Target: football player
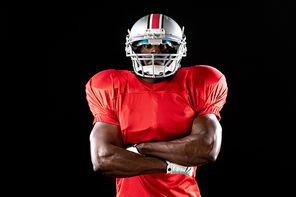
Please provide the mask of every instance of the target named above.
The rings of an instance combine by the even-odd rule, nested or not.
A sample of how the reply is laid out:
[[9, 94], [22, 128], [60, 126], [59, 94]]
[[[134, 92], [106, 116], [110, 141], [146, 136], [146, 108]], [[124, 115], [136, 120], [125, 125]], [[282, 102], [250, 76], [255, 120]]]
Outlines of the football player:
[[132, 59], [133, 71], [109, 69], [98, 73], [91, 78], [86, 86], [87, 99], [90, 109], [94, 116], [94, 126], [90, 136], [91, 152], [91, 158], [94, 170], [107, 176], [116, 178], [117, 196], [139, 196], [143, 197], [160, 196], [201, 196], [195, 179], [196, 167], [215, 161], [220, 151], [222, 131], [219, 112], [225, 103], [228, 90], [225, 76], [215, 68], [201, 65], [183, 68], [180, 64], [182, 57], [186, 56], [186, 38], [183, 29], [171, 18], [162, 14], [150, 14], [138, 20], [128, 32], [126, 39], [126, 55]]

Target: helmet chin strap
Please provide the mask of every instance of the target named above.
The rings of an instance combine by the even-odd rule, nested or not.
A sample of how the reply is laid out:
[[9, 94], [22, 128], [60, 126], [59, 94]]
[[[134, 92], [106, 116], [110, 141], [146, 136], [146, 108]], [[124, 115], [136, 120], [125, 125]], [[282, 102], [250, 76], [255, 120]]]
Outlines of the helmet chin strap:
[[[145, 71], [141, 71], [146, 74], [146, 75], [155, 76], [162, 76], [168, 72], [170, 71], [171, 72], [173, 71], [173, 67], [170, 66], [166, 67], [168, 66], [158, 65], [145, 65], [147, 66], [143, 66], [143, 70]], [[138, 70], [140, 71], [142, 70]]]
[[[134, 69], [136, 74], [143, 77], [154, 78], [160, 78], [167, 77], [174, 74], [180, 67], [180, 63], [182, 56], [182, 54], [157, 54], [158, 58], [155, 58], [155, 54], [136, 54], [133, 50], [130, 56], [132, 58], [133, 66]], [[166, 60], [165, 65], [161, 65], [155, 64], [153, 63], [157, 60]], [[151, 60], [152, 64], [147, 65], [143, 65], [141, 61], [143, 60]], [[147, 58], [147, 56], [151, 56], [151, 58]]]
[[166, 72], [167, 71], [164, 66], [158, 65], [146, 65], [148, 66], [143, 66], [144, 72], [144, 73], [149, 75], [153, 75], [154, 72], [154, 75], [161, 75], [160, 73]]

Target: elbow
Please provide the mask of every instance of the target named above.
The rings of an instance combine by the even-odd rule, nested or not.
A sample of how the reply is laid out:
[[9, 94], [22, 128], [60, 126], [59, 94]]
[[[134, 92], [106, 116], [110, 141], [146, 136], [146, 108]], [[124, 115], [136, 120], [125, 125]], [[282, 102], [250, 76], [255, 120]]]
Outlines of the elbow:
[[218, 156], [217, 154], [205, 154], [204, 156], [200, 156], [197, 160], [196, 163], [197, 165], [195, 166], [205, 165], [203, 164], [211, 163], [216, 161]]
[[216, 153], [212, 154], [209, 154], [206, 159], [207, 159], [209, 163], [214, 162], [217, 160], [218, 154], [214, 154]]
[[92, 165], [93, 167], [93, 171], [99, 173], [103, 172], [102, 171], [102, 165], [100, 163], [96, 162], [94, 163], [93, 161]]
[[92, 164], [94, 172], [103, 174], [104, 175], [109, 171], [110, 167], [108, 160], [108, 159], [105, 158], [100, 156], [97, 156], [95, 160], [92, 161]]
[[[207, 160], [208, 160], [209, 164], [211, 162], [215, 162], [217, 160], [220, 150], [220, 146], [210, 146], [208, 151], [205, 152], [204, 158]], [[217, 143], [212, 143], [215, 144]]]
[[220, 152], [215, 149], [210, 148], [206, 150], [205, 150], [199, 154], [196, 158], [196, 159], [195, 163], [196, 161], [197, 166], [203, 165], [209, 163], [215, 162], [217, 160], [219, 153]]
[[93, 170], [98, 173], [100, 173], [105, 174], [110, 168], [110, 160], [112, 156], [109, 154], [108, 153], [108, 152], [101, 149], [97, 149], [93, 148], [91, 152], [91, 158]]
[[[204, 154], [204, 158], [210, 163], [211, 162], [215, 162], [217, 159], [220, 152], [221, 146], [221, 135], [216, 135], [212, 138], [209, 138], [208, 141], [204, 141], [206, 142], [204, 147], [205, 147], [203, 154]], [[216, 133], [221, 133], [221, 131], [216, 131]]]
[[217, 159], [218, 155], [217, 154], [213, 154], [209, 153], [211, 154], [203, 154], [193, 157], [195, 159], [193, 159], [186, 165], [193, 166], [199, 166], [209, 163], [215, 162]]
[[91, 159], [92, 165], [94, 172], [101, 173], [103, 174], [110, 169], [110, 159], [112, 159], [112, 154], [109, 152], [107, 147], [105, 146], [100, 146], [99, 143], [96, 143], [91, 134], [90, 139], [90, 143]]
[[102, 172], [102, 167], [103, 169], [102, 164], [102, 162], [101, 162], [99, 157], [97, 155], [95, 156], [92, 155], [92, 159], [91, 157], [93, 170], [95, 172], [101, 173], [99, 172]]

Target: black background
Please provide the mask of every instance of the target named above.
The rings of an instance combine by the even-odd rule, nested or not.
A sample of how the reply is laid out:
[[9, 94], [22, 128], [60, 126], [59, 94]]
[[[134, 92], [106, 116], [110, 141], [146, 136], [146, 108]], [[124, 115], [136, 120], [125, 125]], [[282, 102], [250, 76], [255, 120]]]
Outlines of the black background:
[[140, 17], [153, 13], [162, 13], [171, 17], [181, 26], [185, 26], [185, 33], [187, 37], [188, 54], [182, 61], [183, 67], [201, 64], [214, 66], [226, 75], [229, 88], [227, 102], [222, 111], [223, 142], [221, 152], [216, 162], [198, 168], [197, 179], [202, 196], [284, 196], [293, 189], [295, 172], [295, 150], [294, 146], [295, 130], [295, 91], [294, 70], [295, 64], [295, 4], [277, 1], [252, 3], [248, 1], [238, 1], [217, 3], [194, 1], [194, 3], [169, 1], [140, 2], [126, 1], [121, 3], [111, 2], [92, 4], [71, 3], [67, 4], [54, 3], [6, 5], [1, 6], [1, 41], [3, 49], [4, 68], [10, 68], [9, 73], [4, 73], [3, 79], [7, 75], [8, 79], [4, 80], [5, 98], [9, 107], [6, 118], [11, 120], [3, 133], [10, 136], [2, 140], [5, 145], [4, 151], [8, 157], [4, 162], [8, 167], [3, 169], [11, 192], [19, 192], [39, 195], [48, 194], [80, 195], [115, 196], [115, 179], [102, 176], [93, 172], [90, 159], [88, 138], [91, 130], [93, 119], [85, 98], [84, 86], [91, 77], [99, 71], [111, 68], [132, 70], [131, 61], [125, 57], [124, 45], [127, 32]]

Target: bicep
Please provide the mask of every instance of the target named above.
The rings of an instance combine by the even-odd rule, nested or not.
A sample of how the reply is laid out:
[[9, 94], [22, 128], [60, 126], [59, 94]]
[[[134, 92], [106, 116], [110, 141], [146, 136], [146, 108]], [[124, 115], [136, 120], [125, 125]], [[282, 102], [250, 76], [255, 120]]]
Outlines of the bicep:
[[198, 135], [202, 138], [204, 142], [210, 146], [212, 146], [213, 153], [218, 154], [220, 150], [222, 138], [222, 128], [215, 114], [204, 114], [204, 115], [196, 116], [196, 117], [193, 122], [192, 126], [191, 135]]
[[222, 129], [220, 124], [215, 114], [206, 114], [202, 115], [196, 116], [194, 120], [193, 121], [192, 127], [191, 134], [198, 134], [202, 132], [206, 132], [210, 134], [209, 135], [212, 133], [217, 133], [215, 132], [221, 133]]
[[106, 123], [102, 122], [97, 122], [94, 126], [90, 135], [90, 146], [91, 158], [93, 165], [94, 170], [97, 171], [100, 169], [100, 157], [103, 156], [103, 157], [112, 154], [112, 150], [110, 150], [110, 146], [112, 149], [112, 146], [117, 146], [121, 147], [122, 145], [122, 140], [119, 126]]
[[122, 140], [120, 128], [119, 126], [102, 122], [96, 122], [90, 135], [90, 139], [91, 143], [95, 143], [99, 145], [110, 144], [117, 146], [122, 146]]

